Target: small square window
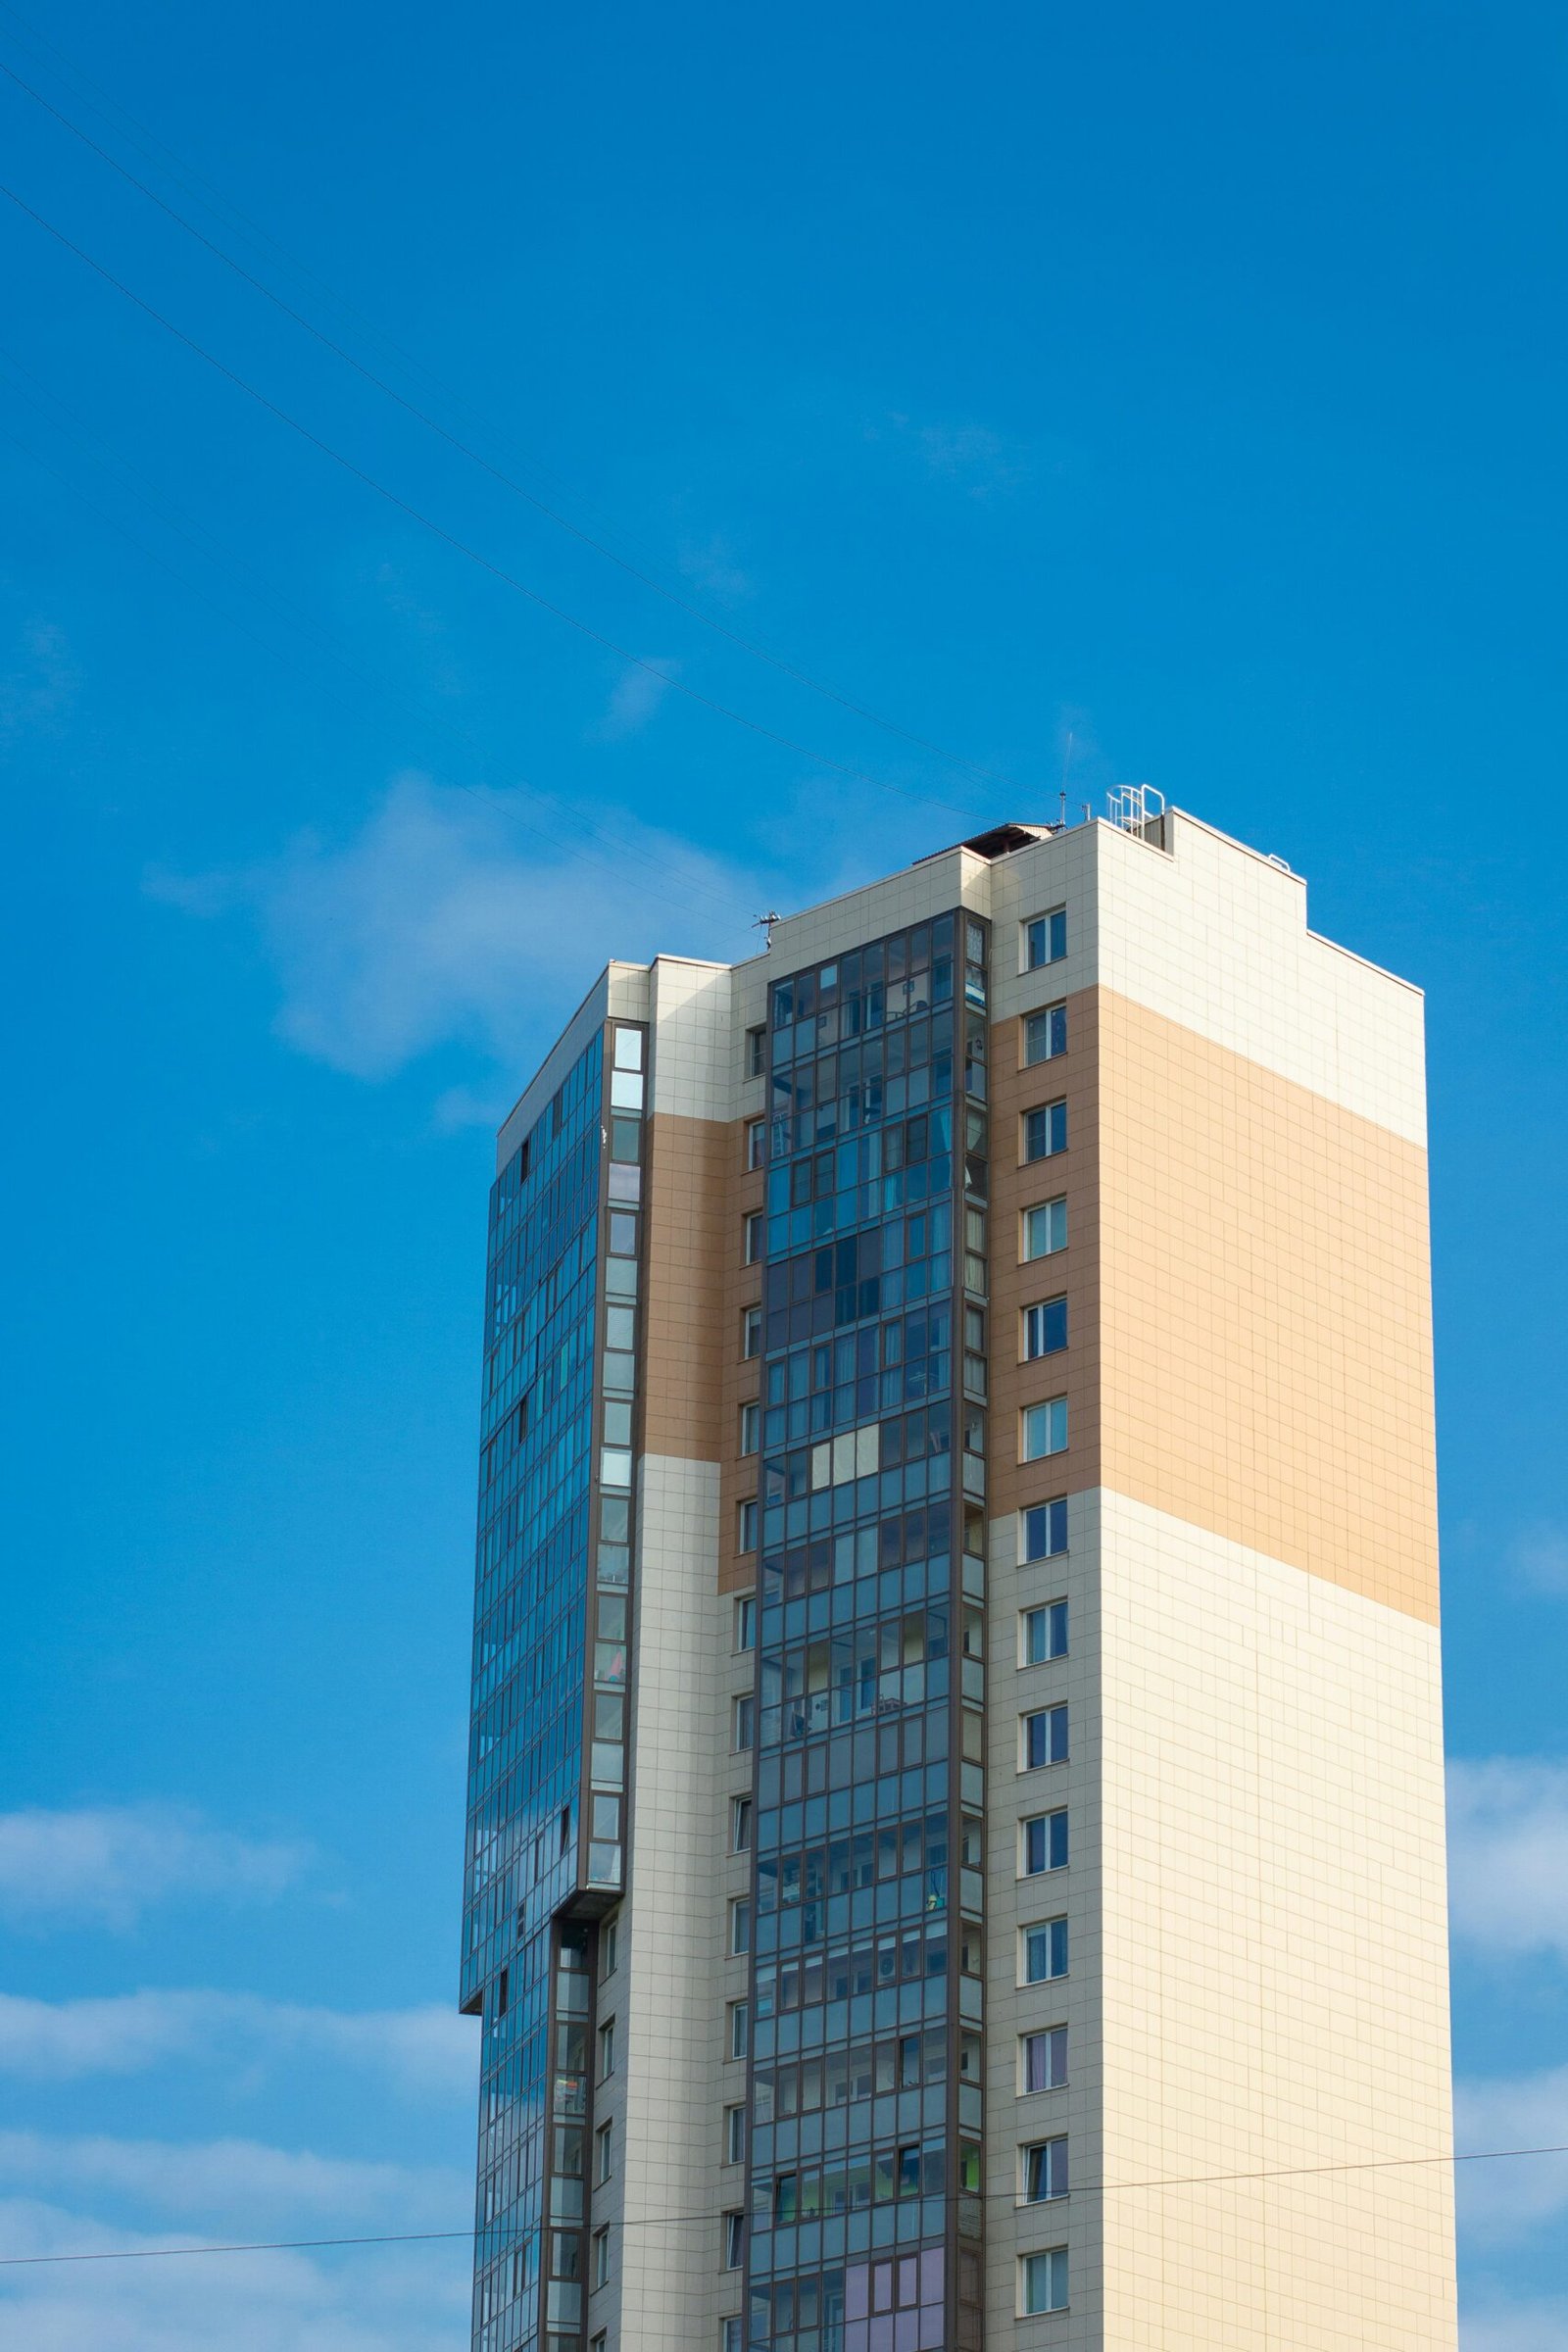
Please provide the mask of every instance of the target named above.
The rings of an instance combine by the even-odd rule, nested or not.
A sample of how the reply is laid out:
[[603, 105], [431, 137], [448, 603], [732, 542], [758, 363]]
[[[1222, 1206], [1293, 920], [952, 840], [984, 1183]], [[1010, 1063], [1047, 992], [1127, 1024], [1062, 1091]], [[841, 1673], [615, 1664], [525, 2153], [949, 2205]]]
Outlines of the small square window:
[[750, 2053], [750, 2006], [747, 2000], [739, 2000], [728, 2004], [727, 2012], [728, 2028], [727, 2038], [728, 2056], [734, 2060], [745, 2059]]
[[744, 2163], [746, 2154], [746, 2108], [742, 2103], [728, 2107], [725, 2111], [725, 2162], [735, 2164]]
[[1068, 1444], [1068, 1410], [1066, 1397], [1057, 1397], [1026, 1408], [1021, 1415], [1021, 1435], [1020, 1459], [1027, 1462], [1065, 1451]]
[[1067, 1147], [1067, 1111], [1065, 1100], [1059, 1100], [1025, 1112], [1023, 1119], [1023, 1157], [1026, 1162], [1035, 1162], [1063, 1152]]
[[765, 1148], [766, 1122], [760, 1118], [746, 1123], [746, 1165], [749, 1170], [760, 1169], [765, 1163]]
[[1020, 2311], [1026, 2316], [1068, 2310], [1067, 2283], [1068, 2261], [1066, 2248], [1056, 2248], [1023, 2257], [1020, 2261]]
[[1020, 1562], [1024, 1564], [1065, 1552], [1068, 1546], [1067, 1501], [1065, 1497], [1059, 1497], [1026, 1509], [1019, 1514], [1020, 1538]]
[[759, 1505], [757, 1497], [751, 1497], [739, 1502], [737, 1521], [737, 1550], [743, 1554], [755, 1551], [758, 1546], [759, 1523]]
[[1068, 1760], [1068, 1707], [1064, 1701], [1047, 1708], [1033, 1711], [1021, 1717], [1021, 1769], [1029, 1771]]
[[758, 1400], [751, 1400], [740, 1406], [739, 1450], [743, 1457], [758, 1453], [760, 1444], [760, 1407]]
[[1022, 2185], [1025, 2201], [1031, 2203], [1044, 2202], [1066, 2196], [1068, 2192], [1068, 2142], [1064, 2134], [1028, 2145], [1022, 2149]]
[[1043, 1875], [1067, 1866], [1069, 1857], [1068, 1813], [1064, 1808], [1025, 1820], [1021, 1825], [1023, 1876]]
[[1025, 1263], [1054, 1253], [1067, 1246], [1067, 1205], [1065, 1197], [1035, 1205], [1024, 1212], [1021, 1254]]
[[1068, 1922], [1064, 1916], [1025, 1928], [1021, 1933], [1022, 1958], [1022, 1981], [1026, 1984], [1049, 1982], [1068, 1975]]
[[745, 2256], [745, 2218], [743, 2210], [731, 2210], [723, 2214], [724, 2268], [731, 2270], [743, 2268]]
[[749, 1265], [757, 1263], [762, 1258], [764, 1243], [764, 1219], [760, 1210], [747, 1213], [743, 1221], [744, 1262]]
[[1024, 1016], [1024, 1060], [1026, 1065], [1032, 1065], [1057, 1056], [1067, 1050], [1067, 1009], [1063, 1003]]
[[1064, 2086], [1067, 2081], [1067, 2027], [1059, 2026], [1024, 2034], [1020, 2043], [1020, 2091], [1025, 2095]]
[[755, 1737], [755, 1695], [748, 1692], [734, 1697], [732, 1708], [732, 1745], [735, 1752], [747, 1752], [753, 1747]]
[[1022, 1612], [1020, 1663], [1026, 1666], [1049, 1662], [1068, 1654], [1068, 1602], [1061, 1599]]
[[766, 1030], [764, 1024], [749, 1028], [745, 1034], [745, 1070], [748, 1078], [761, 1076], [765, 1070]]
[[745, 1358], [753, 1358], [760, 1354], [762, 1343], [762, 1309], [758, 1303], [743, 1310], [742, 1351]]
[[731, 1798], [731, 1828], [730, 1850], [737, 1854], [751, 1851], [753, 1839], [753, 1798], [749, 1795], [738, 1795]]
[[1032, 1304], [1022, 1311], [1022, 1353], [1025, 1360], [1033, 1360], [1065, 1349], [1068, 1338], [1068, 1310], [1065, 1295]]
[[757, 1602], [755, 1596], [747, 1594], [736, 1599], [734, 1606], [734, 1650], [739, 1653], [749, 1652], [756, 1647], [757, 1618]]
[[731, 1956], [741, 1956], [749, 1953], [751, 1948], [752, 1905], [749, 1898], [733, 1898], [729, 1905], [729, 1919], [728, 1949]]
[[1065, 908], [1056, 908], [1027, 921], [1024, 926], [1024, 968], [1036, 969], [1062, 959], [1067, 953], [1067, 921]]

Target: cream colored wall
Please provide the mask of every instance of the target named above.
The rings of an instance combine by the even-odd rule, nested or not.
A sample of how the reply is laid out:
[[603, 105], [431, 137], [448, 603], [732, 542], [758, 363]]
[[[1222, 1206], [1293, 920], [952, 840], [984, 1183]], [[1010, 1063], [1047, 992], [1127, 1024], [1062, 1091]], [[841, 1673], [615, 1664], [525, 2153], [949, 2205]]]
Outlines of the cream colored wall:
[[[1422, 1621], [1110, 1493], [1100, 1502], [1099, 1611], [1105, 2345], [1175, 2352], [1444, 2352], [1455, 2342], [1450, 2176], [1442, 2163], [1397, 2167], [1391, 2160], [1441, 2155], [1451, 2146], [1440, 1673], [1437, 1632]], [[1262, 2172], [1280, 2178], [1152, 2188], [1114, 2184]], [[1312, 2174], [1308, 2167], [1390, 2167]]]

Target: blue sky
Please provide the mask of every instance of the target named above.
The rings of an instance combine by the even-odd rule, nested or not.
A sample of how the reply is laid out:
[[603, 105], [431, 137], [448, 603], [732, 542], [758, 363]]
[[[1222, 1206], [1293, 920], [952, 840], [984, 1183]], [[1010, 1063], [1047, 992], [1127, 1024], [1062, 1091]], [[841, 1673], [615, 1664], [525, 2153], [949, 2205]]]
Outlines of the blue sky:
[[[453, 2017], [487, 1127], [613, 943], [744, 955], [753, 922], [1007, 815], [1054, 814], [1065, 763], [1074, 804], [1135, 777], [1307, 874], [1313, 924], [1429, 991], [1462, 2137], [1472, 2147], [1568, 2141], [1568, 1505], [1563, 1494], [1563, 822], [1564, 28], [1544, 6], [892, 9], [477, 11], [57, 3], [45, 28], [0, 8], [0, 59], [299, 313], [521, 488], [509, 490], [291, 322], [8, 80], [0, 81], [4, 178], [35, 213], [392, 497], [373, 491], [195, 355], [10, 203], [0, 217], [0, 740], [9, 783], [4, 935], [12, 1027], [12, 1555], [0, 1678], [0, 2252], [466, 2226], [472, 2029]], [[466, 2251], [435, 2247], [0, 2274], [0, 2306], [40, 2352], [459, 2352]], [[1568, 2339], [1568, 2168], [1480, 2167], [1464, 2182], [1466, 2352], [1544, 2352]], [[528, 502], [553, 506], [623, 559], [612, 564]]]

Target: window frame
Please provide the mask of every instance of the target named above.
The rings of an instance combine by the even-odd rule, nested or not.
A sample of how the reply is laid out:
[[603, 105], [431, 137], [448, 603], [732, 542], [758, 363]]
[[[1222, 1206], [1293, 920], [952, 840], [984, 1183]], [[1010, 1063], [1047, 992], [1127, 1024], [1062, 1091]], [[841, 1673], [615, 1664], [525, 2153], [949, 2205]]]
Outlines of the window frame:
[[752, 1946], [752, 1903], [750, 1894], [730, 1897], [727, 1908], [726, 1957], [749, 1957]]
[[747, 2160], [747, 2109], [746, 2102], [729, 2103], [724, 2110], [724, 2153], [723, 2160], [725, 2164], [744, 2164]]
[[744, 1400], [739, 1407], [739, 1452], [742, 1459], [749, 1458], [760, 1451], [761, 1406], [759, 1398]]
[[[1018, 2278], [1017, 2309], [1019, 2317], [1047, 2316], [1070, 2310], [1068, 2272], [1068, 2249], [1065, 2245], [1033, 2250], [1018, 2256]], [[1033, 2269], [1038, 2264], [1050, 2264], [1048, 2293], [1054, 2293], [1059, 2278], [1062, 2290], [1060, 2301], [1033, 2302], [1030, 2297]]]
[[[1021, 952], [1020, 971], [1025, 972], [1045, 969], [1067, 958], [1067, 908], [1064, 902], [1040, 910], [1020, 922]], [[1033, 953], [1033, 934], [1037, 927], [1041, 930], [1046, 953], [1037, 959]]]
[[592, 2277], [593, 2281], [591, 2292], [608, 2285], [611, 2279], [611, 2227], [606, 2223], [594, 2230], [592, 2239], [593, 2253]]
[[766, 1069], [766, 1046], [767, 1030], [765, 1023], [748, 1026], [744, 1033], [744, 1075], [749, 1079], [764, 1076]]
[[732, 1753], [739, 1754], [750, 1753], [756, 1744], [756, 1694], [753, 1690], [732, 1694], [731, 1725]]
[[756, 1118], [746, 1122], [745, 1144], [747, 1172], [759, 1171], [766, 1165], [766, 1118]]
[[723, 2228], [723, 2269], [728, 2272], [739, 2271], [745, 2267], [745, 2230], [746, 2214], [744, 2208], [725, 2208], [721, 2216]]
[[[1022, 1711], [1019, 1716], [1019, 1773], [1029, 1773], [1050, 1770], [1070, 1761], [1070, 1718], [1068, 1701], [1054, 1700], [1045, 1705]], [[1031, 1760], [1032, 1727], [1036, 1724], [1045, 1725], [1043, 1740], [1048, 1752], [1038, 1760]]]
[[[1029, 1010], [1020, 1015], [1022, 1048], [1021, 1068], [1034, 1068], [1064, 1056], [1068, 1049], [1067, 1005], [1065, 1000], [1058, 1000], [1049, 1004]], [[1048, 1045], [1044, 1053], [1031, 1053], [1031, 1031], [1036, 1022], [1047, 1022]]]
[[[1018, 1878], [1030, 1880], [1054, 1876], [1070, 1866], [1070, 1829], [1067, 1806], [1054, 1806], [1021, 1817], [1018, 1826], [1019, 1855]], [[1046, 1858], [1039, 1869], [1030, 1868], [1031, 1839], [1030, 1833], [1037, 1825], [1043, 1829], [1042, 1847]], [[1051, 1859], [1057, 1841], [1052, 1827], [1057, 1820], [1064, 1824], [1060, 1841], [1063, 1847], [1062, 1858], [1058, 1861]]]
[[[1068, 1298], [1066, 1293], [1058, 1293], [1045, 1298], [1034, 1300], [1020, 1309], [1020, 1362], [1038, 1362], [1066, 1351], [1069, 1340]], [[1054, 1320], [1059, 1328], [1060, 1337], [1053, 1343], [1051, 1335]], [[1060, 1308], [1059, 1317], [1053, 1317], [1053, 1310]]]
[[731, 1794], [730, 1803], [730, 1841], [729, 1852], [733, 1857], [753, 1851], [755, 1825], [752, 1794], [748, 1792]]
[[[1048, 1919], [1029, 1922], [1019, 1929], [1019, 1966], [1018, 1983], [1020, 1987], [1064, 1982], [1071, 1972], [1069, 1913], [1058, 1913]], [[1048, 1939], [1046, 1948], [1048, 1960], [1053, 1956], [1058, 1930], [1064, 1964], [1062, 1969], [1038, 1976], [1030, 1974], [1030, 1938], [1042, 1936]]]
[[761, 1208], [743, 1212], [743, 1263], [749, 1267], [761, 1262], [765, 1246], [765, 1218]]
[[751, 2006], [749, 1996], [729, 2001], [726, 2006], [727, 2033], [727, 2059], [742, 2062], [749, 2058], [751, 2047], [750, 2037]]
[[[1059, 1495], [1047, 1498], [1038, 1503], [1023, 1506], [1018, 1513], [1018, 1566], [1026, 1566], [1065, 1556], [1069, 1548], [1067, 1496]], [[1030, 1521], [1043, 1521], [1048, 1538], [1047, 1548], [1039, 1551], [1030, 1551]], [[1062, 1539], [1059, 1544], [1050, 1540], [1059, 1531]]]
[[[1020, 1408], [1019, 1421], [1018, 1461], [1023, 1464], [1052, 1459], [1068, 1451], [1070, 1441], [1068, 1398], [1065, 1394], [1038, 1400]], [[1048, 1416], [1045, 1426], [1051, 1441], [1043, 1446], [1032, 1446], [1031, 1426], [1041, 1414]]]
[[[1019, 2147], [1018, 2181], [1018, 2202], [1030, 2207], [1060, 2202], [1070, 2196], [1069, 2133], [1060, 2132], [1021, 2143]], [[1048, 2186], [1043, 2194], [1032, 2194], [1030, 2190], [1031, 2176], [1040, 2170], [1049, 2181], [1057, 2170], [1058, 2154], [1062, 2180], [1060, 2186]], [[1036, 2166], [1035, 2159], [1045, 2159], [1043, 2166]]]
[[[1069, 2028], [1064, 2023], [1030, 2029], [1019, 2034], [1018, 2096], [1029, 2097], [1041, 2095], [1067, 2087], [1069, 2082], [1067, 2060]], [[1047, 2080], [1038, 2083], [1031, 2082], [1030, 2051], [1034, 2044], [1047, 2044]], [[1059, 2074], [1052, 2074], [1052, 2064], [1059, 2054], [1061, 2065]]]
[[[1018, 1612], [1019, 1624], [1018, 1665], [1020, 1670], [1053, 1663], [1070, 1654], [1071, 1624], [1069, 1598], [1063, 1594], [1050, 1600], [1027, 1605]], [[1036, 1621], [1044, 1622], [1047, 1629], [1046, 1643], [1039, 1656], [1032, 1654], [1031, 1628]], [[1054, 1645], [1058, 1619], [1062, 1637], [1059, 1647]]]
[[[1020, 1264], [1037, 1264], [1065, 1250], [1068, 1239], [1067, 1196], [1063, 1194], [1028, 1205], [1021, 1212]], [[1031, 1249], [1031, 1220], [1058, 1210], [1060, 1214], [1061, 1238], [1049, 1244], [1045, 1249]]]
[[737, 1508], [736, 1533], [736, 1550], [738, 1555], [744, 1556], [756, 1552], [759, 1546], [760, 1525], [760, 1501], [757, 1495], [740, 1499]]
[[762, 1336], [763, 1316], [760, 1301], [742, 1308], [742, 1360], [751, 1361], [760, 1357], [762, 1351]]
[[743, 1594], [736, 1597], [734, 1605], [733, 1643], [733, 1654], [739, 1655], [754, 1652], [757, 1644], [757, 1600], [755, 1594]]
[[[1068, 1107], [1065, 1096], [1056, 1096], [1043, 1102], [1032, 1104], [1020, 1112], [1019, 1159], [1022, 1166], [1036, 1166], [1063, 1154], [1068, 1148]], [[1046, 1131], [1050, 1139], [1042, 1151], [1031, 1151], [1031, 1121], [1043, 1117], [1049, 1122]], [[1059, 1127], [1060, 1141], [1055, 1140]]]

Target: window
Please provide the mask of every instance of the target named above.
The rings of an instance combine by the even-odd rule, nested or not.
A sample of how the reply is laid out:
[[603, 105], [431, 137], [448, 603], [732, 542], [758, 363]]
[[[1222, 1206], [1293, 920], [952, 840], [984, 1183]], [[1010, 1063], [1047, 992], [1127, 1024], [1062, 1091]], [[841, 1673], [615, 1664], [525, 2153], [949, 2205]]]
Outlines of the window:
[[728, 2054], [731, 2059], [744, 2059], [749, 2054], [750, 2038], [749, 2033], [750, 2019], [749, 2001], [741, 2000], [728, 2003]]
[[1068, 1708], [1065, 1702], [1025, 1714], [1022, 1718], [1022, 1768], [1027, 1771], [1068, 1760]]
[[1025, 968], [1034, 969], [1059, 960], [1066, 956], [1066, 908], [1056, 908], [1027, 921], [1024, 926]]
[[1058, 1004], [1025, 1016], [1024, 1024], [1024, 1061], [1030, 1065], [1054, 1057], [1066, 1052], [1067, 1043], [1067, 1014], [1065, 1004]]
[[749, 1171], [763, 1167], [765, 1159], [765, 1120], [756, 1119], [746, 1122], [746, 1165]]
[[757, 1603], [754, 1595], [743, 1595], [736, 1600], [734, 1614], [734, 1647], [737, 1653], [752, 1651], [756, 1646]]
[[738, 2164], [745, 2161], [746, 2149], [746, 2109], [743, 2103], [725, 2108], [725, 2162]]
[[765, 1026], [749, 1027], [745, 1034], [745, 1070], [748, 1078], [763, 1075], [765, 1067]]
[[608, 2330], [598, 2330], [590, 2340], [590, 2352], [608, 2352]]
[[1068, 1922], [1065, 1916], [1025, 1928], [1022, 1933], [1023, 1983], [1028, 1984], [1048, 1982], [1066, 1976], [1068, 1972]]
[[735, 2271], [743, 2267], [745, 2250], [745, 2219], [743, 2211], [731, 2210], [723, 2214], [724, 2268]]
[[1023, 2257], [1020, 2262], [1020, 2309], [1025, 2316], [1067, 2310], [1067, 2249], [1056, 2248]]
[[1064, 2086], [1067, 2081], [1067, 2028], [1060, 2026], [1021, 2036], [1021, 2090], [1026, 2094]]
[[1068, 1414], [1066, 1397], [1057, 1397], [1026, 1408], [1021, 1416], [1021, 1441], [1020, 1458], [1027, 1462], [1066, 1450], [1068, 1442]]
[[743, 1313], [743, 1355], [747, 1358], [754, 1358], [760, 1353], [762, 1342], [762, 1308], [758, 1304], [746, 1308]]
[[733, 1898], [729, 1906], [728, 1952], [736, 1956], [749, 1953], [751, 1946], [752, 1906], [749, 1898]]
[[721, 2325], [720, 2352], [744, 2352], [744, 2322], [739, 2316], [725, 2319]]
[[758, 1546], [759, 1519], [759, 1505], [756, 1496], [741, 1501], [738, 1507], [737, 1522], [737, 1550], [742, 1553], [754, 1552]]
[[601, 2082], [613, 2074], [615, 2061], [615, 2021], [612, 2018], [600, 2026], [598, 2034], [599, 2076]]
[[1020, 1561], [1024, 1564], [1065, 1552], [1068, 1546], [1066, 1497], [1058, 1497], [1020, 1512]]
[[599, 1941], [599, 1971], [602, 1982], [613, 1975], [617, 1964], [618, 1917], [606, 1920], [600, 1931]]
[[1021, 1664], [1027, 1666], [1051, 1661], [1068, 1654], [1068, 1602], [1062, 1599], [1021, 1612]]
[[1028, 2203], [1042, 2202], [1064, 2196], [1068, 2193], [1067, 2137], [1061, 2135], [1023, 2147], [1023, 2194]]
[[744, 1250], [744, 1262], [749, 1265], [760, 1262], [763, 1252], [763, 1216], [760, 1210], [747, 1213], [743, 1221]]
[[732, 1703], [732, 1746], [737, 1753], [750, 1750], [754, 1743], [755, 1720], [755, 1698], [753, 1693], [745, 1693], [735, 1697]]
[[1041, 1875], [1066, 1866], [1068, 1861], [1068, 1815], [1064, 1808], [1026, 1820], [1022, 1823], [1024, 1875]]
[[1067, 1245], [1067, 1203], [1064, 1196], [1026, 1209], [1023, 1219], [1022, 1258], [1031, 1261], [1058, 1251]]
[[1059, 1100], [1024, 1113], [1023, 1123], [1024, 1159], [1030, 1163], [1065, 1151], [1067, 1144], [1067, 1116], [1065, 1101]]
[[753, 1801], [750, 1795], [739, 1795], [731, 1798], [731, 1852], [742, 1853], [751, 1850], [753, 1838]]
[[1067, 1299], [1062, 1296], [1033, 1304], [1023, 1310], [1022, 1320], [1023, 1355], [1027, 1361], [1062, 1350], [1067, 1345]]
[[595, 2139], [597, 2152], [596, 2163], [596, 2178], [599, 2183], [606, 2183], [612, 2176], [612, 2122], [606, 2122], [597, 2129]]
[[608, 2226], [595, 2230], [593, 2238], [593, 2284], [596, 2289], [608, 2284], [611, 2274], [610, 2247], [610, 2230]]
[[760, 1439], [760, 1409], [758, 1401], [752, 1400], [740, 1406], [740, 1435], [739, 1451], [744, 1456], [754, 1454], [759, 1450]]

